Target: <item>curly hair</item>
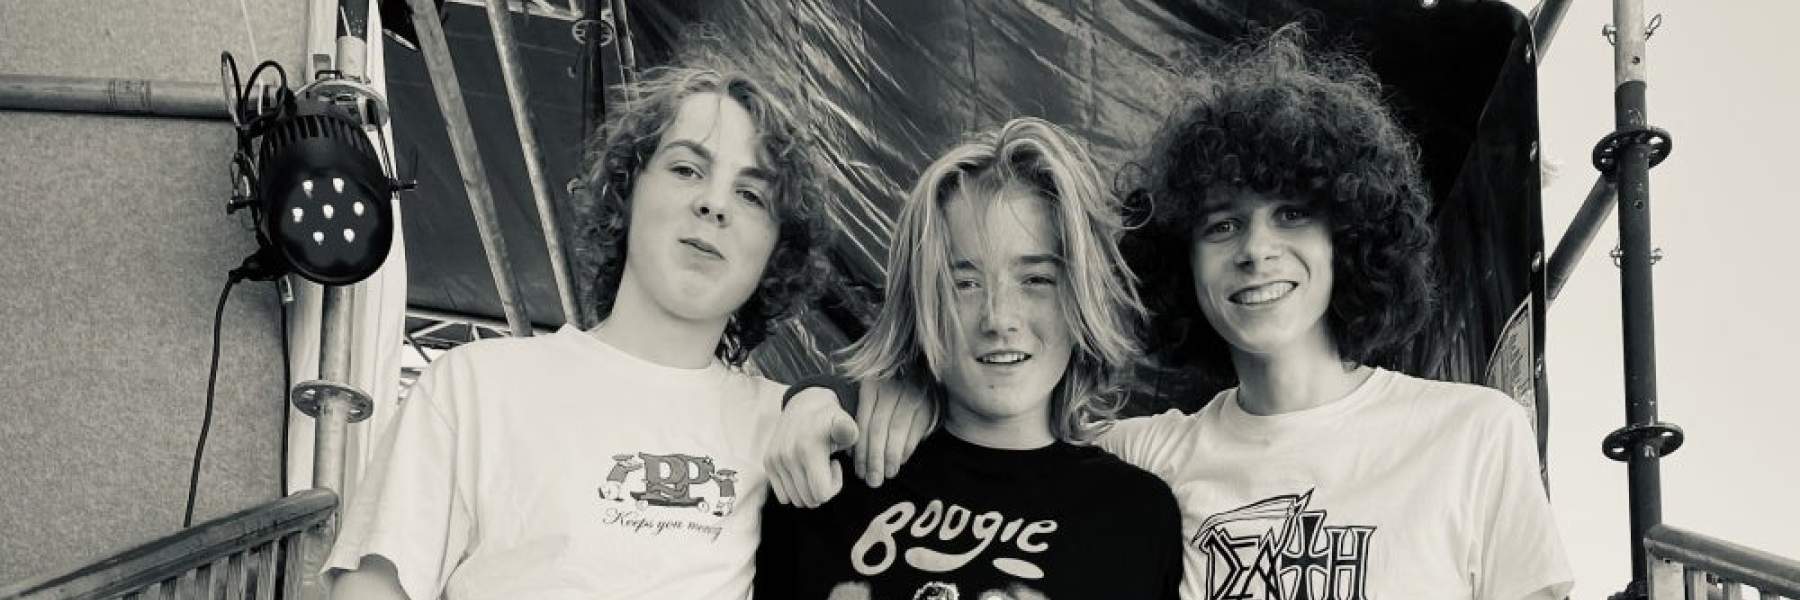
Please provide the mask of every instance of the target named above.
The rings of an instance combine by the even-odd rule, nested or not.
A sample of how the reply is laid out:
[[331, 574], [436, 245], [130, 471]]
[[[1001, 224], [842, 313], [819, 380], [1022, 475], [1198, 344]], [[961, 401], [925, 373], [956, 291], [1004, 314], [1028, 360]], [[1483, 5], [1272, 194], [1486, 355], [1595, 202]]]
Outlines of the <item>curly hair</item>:
[[830, 241], [827, 211], [812, 144], [794, 103], [783, 91], [793, 88], [773, 84], [776, 73], [760, 70], [748, 51], [724, 48], [717, 36], [689, 33], [681, 54], [669, 64], [645, 70], [639, 81], [613, 89], [607, 118], [590, 142], [575, 199], [575, 270], [593, 323], [610, 315], [627, 258], [631, 193], [638, 174], [659, 146], [664, 132], [671, 126], [683, 99], [696, 93], [715, 93], [739, 104], [750, 114], [774, 179], [770, 209], [778, 224], [778, 239], [755, 291], [730, 317], [714, 355], [732, 366], [742, 366], [754, 348], [767, 339], [776, 324], [798, 314], [819, 297], [831, 273], [823, 254]]
[[1123, 268], [1117, 243], [1122, 233], [1119, 200], [1102, 185], [1092, 159], [1075, 138], [1057, 126], [1037, 118], [1019, 118], [974, 136], [944, 153], [925, 169], [902, 207], [890, 248], [886, 297], [871, 331], [846, 350], [845, 371], [853, 379], [901, 379], [941, 401], [945, 395], [938, 376], [954, 362], [953, 351], [962, 345], [962, 318], [955, 309], [947, 203], [959, 197], [985, 203], [1011, 189], [1025, 189], [1049, 205], [1067, 281], [1060, 286], [1062, 317], [1077, 347], [1052, 395], [1050, 430], [1058, 440], [1085, 444], [1111, 423], [1122, 403], [1118, 381], [1138, 353], [1139, 343], [1132, 334], [1145, 314], [1130, 271]]
[[1324, 209], [1330, 227], [1334, 282], [1325, 320], [1341, 360], [1393, 368], [1406, 344], [1426, 327], [1435, 304], [1435, 232], [1429, 221], [1431, 198], [1422, 177], [1417, 147], [1381, 100], [1379, 82], [1363, 63], [1349, 55], [1310, 51], [1304, 29], [1292, 23], [1259, 40], [1243, 42], [1194, 66], [1188, 104], [1161, 130], [1146, 162], [1145, 189], [1153, 205], [1146, 223], [1126, 235], [1127, 259], [1145, 283], [1143, 292], [1152, 315], [1147, 337], [1155, 355], [1172, 363], [1196, 363], [1211, 376], [1236, 378], [1228, 344], [1201, 314], [1191, 265], [1168, 257], [1190, 255], [1191, 235], [1208, 195], [1246, 189], [1275, 197], [1304, 199]]

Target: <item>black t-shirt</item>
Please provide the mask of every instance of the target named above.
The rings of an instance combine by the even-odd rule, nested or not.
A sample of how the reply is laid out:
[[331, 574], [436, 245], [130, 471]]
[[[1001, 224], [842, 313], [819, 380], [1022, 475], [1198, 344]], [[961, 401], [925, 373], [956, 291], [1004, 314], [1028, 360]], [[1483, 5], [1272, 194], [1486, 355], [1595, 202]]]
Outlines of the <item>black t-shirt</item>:
[[1182, 570], [1180, 515], [1169, 487], [1159, 479], [1096, 448], [1059, 443], [1033, 450], [1000, 450], [974, 445], [941, 430], [925, 439], [894, 479], [877, 489], [868, 488], [845, 463], [846, 482], [843, 491], [819, 509], [800, 509], [770, 501], [765, 504], [754, 596], [760, 600], [940, 599], [985, 600], [996, 590], [1009, 599], [1176, 599]]

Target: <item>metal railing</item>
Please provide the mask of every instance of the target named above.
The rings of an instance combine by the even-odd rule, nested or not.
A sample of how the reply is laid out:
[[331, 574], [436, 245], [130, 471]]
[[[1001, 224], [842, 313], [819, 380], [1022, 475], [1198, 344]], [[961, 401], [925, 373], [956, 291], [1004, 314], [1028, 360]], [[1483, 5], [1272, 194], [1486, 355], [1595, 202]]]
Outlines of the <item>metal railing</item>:
[[1648, 597], [1652, 600], [1702, 600], [1721, 599], [1734, 600], [1753, 597], [1745, 595], [1745, 587], [1755, 590], [1761, 599], [1800, 598], [1800, 561], [1794, 560], [1707, 536], [1664, 525], [1650, 527], [1643, 542], [1650, 572]]
[[164, 598], [301, 599], [303, 584], [318, 566], [327, 547], [326, 528], [339, 503], [335, 493], [317, 489], [300, 492], [267, 504], [248, 509], [115, 554], [68, 573], [0, 588], [0, 600], [23, 600], [129, 598]]

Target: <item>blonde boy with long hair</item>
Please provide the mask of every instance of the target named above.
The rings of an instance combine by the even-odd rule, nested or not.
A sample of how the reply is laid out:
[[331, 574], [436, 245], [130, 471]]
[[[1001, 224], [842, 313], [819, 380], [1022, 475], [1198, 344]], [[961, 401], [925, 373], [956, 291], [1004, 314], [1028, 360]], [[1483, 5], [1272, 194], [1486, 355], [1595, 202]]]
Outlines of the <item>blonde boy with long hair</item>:
[[1097, 171], [1081, 146], [1060, 128], [1038, 119], [1022, 117], [951, 149], [926, 168], [902, 209], [890, 252], [886, 300], [871, 332], [849, 349], [844, 369], [851, 379], [902, 379], [917, 385], [944, 406], [944, 428], [921, 442], [907, 468], [880, 490], [854, 482], [829, 503], [812, 510], [767, 504], [763, 544], [758, 553], [757, 596], [773, 598], [1173, 598], [1180, 578], [1179, 519], [1170, 489], [1154, 477], [1087, 444], [1117, 411], [1116, 381], [1138, 347], [1129, 332], [1143, 310], [1116, 246], [1121, 230], [1118, 201], [1100, 186]]

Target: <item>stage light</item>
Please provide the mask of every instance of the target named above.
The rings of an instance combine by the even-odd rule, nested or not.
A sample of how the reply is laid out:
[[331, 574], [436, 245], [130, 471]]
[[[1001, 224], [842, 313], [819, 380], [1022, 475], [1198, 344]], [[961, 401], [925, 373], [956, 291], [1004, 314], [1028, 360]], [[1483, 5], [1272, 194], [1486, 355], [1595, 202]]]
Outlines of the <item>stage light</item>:
[[[289, 219], [270, 219], [264, 222], [266, 236], [288, 267], [307, 279], [324, 285], [344, 285], [358, 282], [376, 271], [388, 254], [394, 236], [390, 201], [394, 183], [386, 177], [376, 150], [357, 122], [333, 104], [302, 96], [297, 99], [293, 115], [275, 120], [260, 138], [256, 163], [260, 169], [255, 196], [264, 215], [290, 215]], [[348, 212], [337, 208], [346, 205], [354, 207]]]

